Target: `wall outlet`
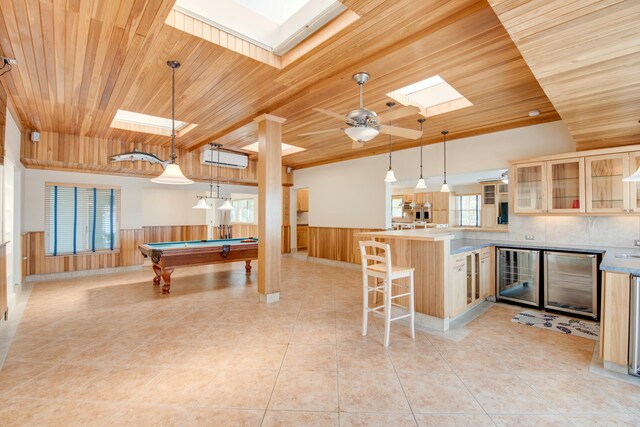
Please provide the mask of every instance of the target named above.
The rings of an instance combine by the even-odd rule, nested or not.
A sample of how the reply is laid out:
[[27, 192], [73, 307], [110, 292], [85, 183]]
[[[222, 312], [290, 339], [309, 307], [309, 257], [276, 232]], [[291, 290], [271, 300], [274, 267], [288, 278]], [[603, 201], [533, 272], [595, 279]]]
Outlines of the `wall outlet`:
[[534, 240], [534, 236], [532, 235], [526, 235], [525, 238], [527, 240]]
[[634, 240], [634, 246], [640, 247], [640, 240]]

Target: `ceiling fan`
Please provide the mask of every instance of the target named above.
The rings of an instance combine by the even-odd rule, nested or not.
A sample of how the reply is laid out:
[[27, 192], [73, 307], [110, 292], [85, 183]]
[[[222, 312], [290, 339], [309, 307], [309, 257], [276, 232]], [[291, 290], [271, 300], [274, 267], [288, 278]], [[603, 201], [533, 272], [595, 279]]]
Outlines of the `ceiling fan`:
[[331, 117], [344, 121], [347, 127], [329, 129], [318, 131], [299, 134], [299, 136], [306, 136], [327, 133], [341, 130], [345, 132], [347, 136], [353, 140], [352, 148], [361, 148], [365, 142], [369, 141], [380, 134], [385, 134], [410, 139], [418, 139], [421, 135], [421, 131], [380, 124], [384, 122], [420, 113], [420, 108], [413, 106], [406, 106], [393, 110], [388, 111], [378, 115], [373, 111], [363, 107], [363, 86], [369, 80], [370, 76], [367, 72], [353, 74], [352, 78], [359, 87], [359, 93], [360, 107], [344, 115], [322, 108], [314, 108], [312, 109]]

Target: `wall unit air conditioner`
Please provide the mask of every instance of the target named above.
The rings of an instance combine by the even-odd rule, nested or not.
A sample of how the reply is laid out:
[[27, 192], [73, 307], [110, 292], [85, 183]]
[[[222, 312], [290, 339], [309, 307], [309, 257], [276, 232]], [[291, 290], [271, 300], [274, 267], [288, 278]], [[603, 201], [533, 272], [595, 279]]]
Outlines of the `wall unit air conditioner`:
[[201, 163], [216, 166], [219, 164], [219, 166], [237, 169], [245, 169], [248, 165], [248, 156], [243, 154], [234, 153], [223, 151], [219, 151], [219, 159], [218, 156], [218, 150], [205, 149], [201, 154]]

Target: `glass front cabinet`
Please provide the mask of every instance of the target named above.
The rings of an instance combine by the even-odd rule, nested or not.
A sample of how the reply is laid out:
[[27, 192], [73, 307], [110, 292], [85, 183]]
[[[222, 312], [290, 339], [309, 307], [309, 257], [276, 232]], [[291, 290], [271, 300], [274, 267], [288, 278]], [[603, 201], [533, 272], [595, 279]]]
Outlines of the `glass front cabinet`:
[[585, 185], [584, 162], [584, 158], [574, 158], [547, 162], [548, 180], [548, 187], [547, 191], [548, 199], [548, 212], [553, 213], [570, 213], [585, 212]]
[[598, 213], [622, 213], [630, 211], [629, 202], [629, 185], [621, 180], [629, 176], [629, 157], [628, 153], [615, 154], [586, 157], [585, 161], [586, 177], [586, 208], [587, 212]]
[[519, 213], [546, 213], [547, 209], [546, 190], [546, 174], [547, 170], [545, 161], [533, 163], [514, 165], [513, 169], [515, 178], [514, 205], [514, 212]]
[[[629, 209], [633, 212], [640, 213], [640, 182], [628, 182], [629, 188]], [[640, 152], [633, 152], [629, 154], [629, 175], [633, 174], [640, 166]]]

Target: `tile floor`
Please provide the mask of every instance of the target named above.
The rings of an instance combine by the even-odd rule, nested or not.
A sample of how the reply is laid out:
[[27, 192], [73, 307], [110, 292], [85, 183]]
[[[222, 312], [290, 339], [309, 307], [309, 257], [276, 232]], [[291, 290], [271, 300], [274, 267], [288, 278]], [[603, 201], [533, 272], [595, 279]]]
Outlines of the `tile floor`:
[[243, 265], [219, 265], [175, 270], [171, 296], [165, 297], [151, 285], [152, 273], [148, 266], [143, 271], [35, 284], [0, 375], [0, 418], [2, 425], [172, 425], [321, 426], [576, 425], [640, 425], [640, 387], [589, 373], [595, 342], [513, 323], [509, 320], [518, 308], [495, 306], [466, 326], [463, 334], [418, 333], [415, 342], [408, 338], [406, 326], [395, 326], [388, 351], [381, 346], [381, 323], [373, 318], [366, 339], [360, 336], [359, 272], [284, 258], [281, 302], [270, 305], [258, 304], [255, 285], [257, 271], [246, 277]]

